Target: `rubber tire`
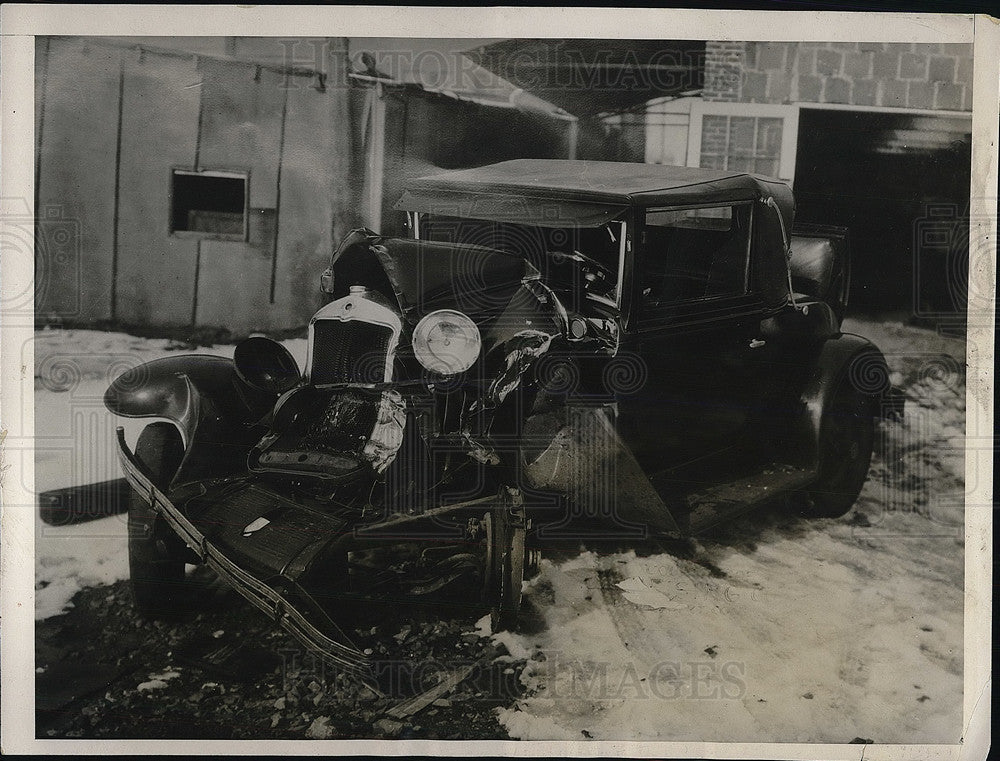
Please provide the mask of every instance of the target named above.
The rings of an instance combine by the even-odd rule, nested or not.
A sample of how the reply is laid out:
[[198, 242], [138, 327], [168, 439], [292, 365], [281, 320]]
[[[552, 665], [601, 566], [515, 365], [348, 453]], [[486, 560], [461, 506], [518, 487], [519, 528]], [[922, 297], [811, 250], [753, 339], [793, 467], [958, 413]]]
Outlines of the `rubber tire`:
[[[139, 614], [150, 619], [169, 618], [190, 609], [190, 600], [185, 583], [185, 546], [156, 511], [133, 489], [128, 512], [128, 548], [131, 590], [135, 607]], [[184, 453], [180, 434], [172, 423], [156, 422], [147, 426], [140, 434], [134, 454], [158, 490], [165, 491], [178, 468]]]
[[847, 514], [853, 507], [867, 479], [873, 450], [875, 424], [871, 396], [855, 388], [849, 379], [844, 378], [823, 413], [820, 428], [819, 459], [819, 476], [816, 483], [808, 490], [806, 504], [799, 510], [806, 518], [836, 518]]
[[491, 611], [491, 627], [493, 632], [516, 630], [521, 600], [521, 583], [524, 577], [524, 568], [525, 554], [524, 548], [525, 532], [524, 528], [516, 528], [510, 524], [510, 519], [506, 516], [507, 506], [502, 506], [492, 511], [492, 528], [496, 542], [493, 554], [494, 571], [493, 578], [497, 588], [498, 595]]

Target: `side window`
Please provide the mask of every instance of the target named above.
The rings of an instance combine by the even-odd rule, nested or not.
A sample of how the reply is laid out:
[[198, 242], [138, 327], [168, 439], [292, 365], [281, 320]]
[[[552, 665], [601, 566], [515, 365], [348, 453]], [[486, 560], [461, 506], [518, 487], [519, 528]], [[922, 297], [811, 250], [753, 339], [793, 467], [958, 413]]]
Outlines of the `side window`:
[[641, 259], [638, 272], [641, 305], [648, 308], [700, 299], [742, 295], [746, 293], [746, 275], [749, 240], [750, 204], [680, 209], [650, 210], [646, 212]]

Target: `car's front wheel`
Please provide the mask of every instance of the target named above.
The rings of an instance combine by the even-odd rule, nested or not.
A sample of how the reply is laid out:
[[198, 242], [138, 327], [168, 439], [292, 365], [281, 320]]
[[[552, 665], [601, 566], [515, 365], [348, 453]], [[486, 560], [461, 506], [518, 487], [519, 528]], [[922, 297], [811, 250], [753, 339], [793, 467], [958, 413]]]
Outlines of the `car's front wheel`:
[[817, 481], [804, 496], [801, 512], [808, 517], [836, 518], [845, 515], [854, 505], [867, 478], [872, 455], [874, 438], [874, 421], [871, 395], [855, 387], [849, 378], [845, 378], [824, 411], [821, 419], [819, 441], [819, 472]]
[[[185, 558], [186, 548], [152, 506], [133, 490], [128, 513], [128, 548], [131, 588], [136, 609], [143, 616], [149, 618], [163, 618], [182, 612], [190, 606], [185, 581]], [[179, 432], [170, 422], [156, 422], [147, 426], [140, 434], [134, 454], [147, 475], [159, 490], [165, 491], [180, 464], [183, 454], [183, 446]]]

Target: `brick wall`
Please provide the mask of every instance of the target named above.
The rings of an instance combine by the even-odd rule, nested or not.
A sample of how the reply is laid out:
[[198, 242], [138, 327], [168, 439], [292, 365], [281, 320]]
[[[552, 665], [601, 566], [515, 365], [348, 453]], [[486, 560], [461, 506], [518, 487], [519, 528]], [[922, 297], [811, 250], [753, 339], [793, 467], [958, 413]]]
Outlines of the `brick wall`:
[[708, 41], [706, 45], [705, 75], [703, 89], [703, 97], [708, 100], [721, 101], [738, 101], [746, 47], [745, 42], [716, 42]]
[[960, 111], [972, 111], [972, 45], [963, 43], [917, 43], [707, 42], [704, 96], [705, 100], [774, 103], [809, 102]]

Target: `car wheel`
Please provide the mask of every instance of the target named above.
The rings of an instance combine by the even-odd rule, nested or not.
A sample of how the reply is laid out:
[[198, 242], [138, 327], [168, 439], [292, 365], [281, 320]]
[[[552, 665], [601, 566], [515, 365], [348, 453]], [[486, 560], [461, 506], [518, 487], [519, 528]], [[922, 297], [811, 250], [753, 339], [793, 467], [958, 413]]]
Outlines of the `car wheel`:
[[[131, 588], [136, 609], [143, 616], [149, 618], [164, 618], [181, 612], [189, 608], [189, 599], [185, 592], [185, 545], [172, 531], [161, 516], [133, 489], [128, 512], [128, 547]], [[157, 422], [149, 425], [141, 432], [135, 450], [135, 456], [155, 486], [162, 491], [166, 490], [183, 457], [183, 445], [177, 428], [170, 423]]]
[[484, 587], [492, 602], [491, 617], [492, 631], [514, 630], [517, 626], [521, 597], [521, 590], [528, 554], [525, 549], [525, 532], [526, 520], [524, 508], [520, 506], [501, 505], [483, 517], [486, 528], [486, 561], [487, 573]]
[[815, 484], [809, 489], [801, 513], [808, 517], [836, 518], [845, 515], [854, 505], [867, 478], [873, 449], [874, 425], [871, 396], [854, 387], [849, 379], [845, 379], [824, 411], [820, 424], [819, 451], [819, 475]]

